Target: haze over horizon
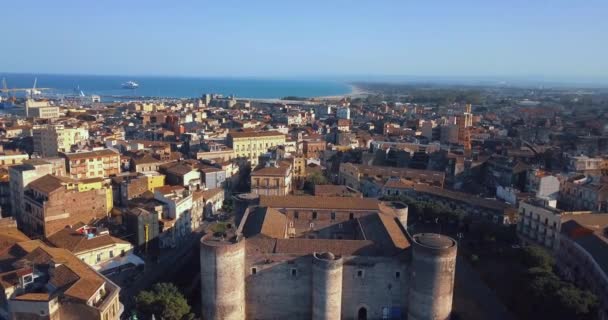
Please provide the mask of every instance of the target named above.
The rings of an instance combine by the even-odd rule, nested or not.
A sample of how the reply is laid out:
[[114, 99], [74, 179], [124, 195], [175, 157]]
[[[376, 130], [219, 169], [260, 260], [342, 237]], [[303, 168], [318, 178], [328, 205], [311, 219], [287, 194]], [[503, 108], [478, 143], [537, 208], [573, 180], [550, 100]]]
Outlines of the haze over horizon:
[[129, 1], [85, 2], [60, 0], [56, 1], [14, 1], [3, 5], [3, 18], [6, 32], [2, 38], [6, 48], [0, 51], [0, 72], [120, 75], [157, 75], [223, 77], [324, 77], [354, 80], [418, 77], [422, 78], [529, 79], [563, 82], [608, 83], [608, 45], [603, 39], [608, 30], [608, 22], [603, 15], [608, 7], [606, 2], [593, 0], [582, 3], [563, 0], [552, 1], [550, 5], [520, 0], [503, 3], [476, 0], [456, 2], [426, 1], [385, 1], [381, 2], [315, 1], [300, 2], [274, 1], [225, 1], [221, 3], [186, 1], [170, 4], [159, 1]]

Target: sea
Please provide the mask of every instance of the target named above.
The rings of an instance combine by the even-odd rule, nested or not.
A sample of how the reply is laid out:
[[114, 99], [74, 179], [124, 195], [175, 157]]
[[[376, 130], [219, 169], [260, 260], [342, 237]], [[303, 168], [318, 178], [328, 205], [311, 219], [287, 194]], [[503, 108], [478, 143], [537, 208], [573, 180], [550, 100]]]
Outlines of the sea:
[[[90, 75], [31, 74], [0, 73], [0, 78], [4, 78], [8, 88], [32, 88], [36, 79], [36, 88], [51, 88], [43, 91], [44, 95], [71, 95], [83, 93], [87, 95], [100, 95], [105, 102], [117, 97], [148, 97], [171, 98], [188, 98], [199, 97], [205, 93], [221, 94], [226, 96], [233, 95], [238, 98], [277, 99], [289, 96], [306, 97], [331, 96], [349, 94], [353, 88], [345, 82], [325, 80], [313, 80], [250, 78], [214, 78], [192, 77], [152, 76], [124, 76]], [[123, 89], [120, 85], [128, 81], [136, 81], [140, 87], [136, 89]]]

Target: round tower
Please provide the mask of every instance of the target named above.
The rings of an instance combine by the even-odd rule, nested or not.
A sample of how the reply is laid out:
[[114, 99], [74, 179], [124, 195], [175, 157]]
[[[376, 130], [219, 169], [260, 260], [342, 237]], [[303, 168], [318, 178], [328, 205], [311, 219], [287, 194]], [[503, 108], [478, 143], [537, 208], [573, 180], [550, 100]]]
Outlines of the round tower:
[[313, 253], [313, 294], [312, 300], [313, 304], [313, 319], [336, 320], [341, 319], [342, 282], [343, 272], [343, 259], [329, 252], [322, 253]]
[[413, 236], [413, 252], [408, 307], [408, 320], [448, 320], [451, 314], [454, 282], [457, 246], [456, 240], [443, 235], [430, 233], [421, 233]]
[[391, 214], [397, 218], [405, 230], [407, 230], [408, 210], [408, 206], [404, 203], [400, 201], [389, 201], [385, 202], [381, 202], [380, 208], [383, 213]]
[[233, 235], [225, 235], [218, 236], [209, 233], [201, 239], [200, 258], [201, 280], [202, 314], [202, 318], [206, 320], [242, 320], [246, 319], [245, 306], [245, 240], [240, 239]]
[[252, 193], [242, 193], [244, 194], [239, 194], [233, 197], [234, 203], [235, 223], [238, 228], [245, 212], [248, 207], [254, 206], [259, 204], [259, 195]]

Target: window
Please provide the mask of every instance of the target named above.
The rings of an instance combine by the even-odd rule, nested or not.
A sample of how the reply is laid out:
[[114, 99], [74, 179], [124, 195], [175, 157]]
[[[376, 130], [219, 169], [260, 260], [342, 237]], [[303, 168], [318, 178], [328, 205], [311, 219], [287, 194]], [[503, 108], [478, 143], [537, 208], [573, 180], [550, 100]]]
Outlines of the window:
[[291, 275], [292, 277], [296, 277], [297, 275], [297, 269], [293, 268], [291, 270]]
[[312, 213], [312, 219], [316, 220], [317, 218], [317, 213], [318, 212], [314, 211]]
[[358, 270], [357, 271], [357, 277], [359, 278], [363, 278], [364, 276], [364, 271], [360, 269]]
[[109, 253], [109, 257], [112, 258], [114, 257], [114, 253], [113, 250], [110, 250]]
[[298, 211], [294, 211], [294, 219], [299, 219], [299, 212]]
[[353, 220], [354, 218], [354, 213], [350, 212], [352, 213], [349, 213], [349, 220]]
[[253, 267], [252, 269], [251, 267], [251, 274], [254, 275], [257, 273], [257, 268]]
[[396, 272], [395, 273], [395, 278], [398, 279], [400, 278], [400, 272], [398, 271]]
[[336, 219], [336, 213], [335, 212], [331, 212], [331, 219], [332, 221]]

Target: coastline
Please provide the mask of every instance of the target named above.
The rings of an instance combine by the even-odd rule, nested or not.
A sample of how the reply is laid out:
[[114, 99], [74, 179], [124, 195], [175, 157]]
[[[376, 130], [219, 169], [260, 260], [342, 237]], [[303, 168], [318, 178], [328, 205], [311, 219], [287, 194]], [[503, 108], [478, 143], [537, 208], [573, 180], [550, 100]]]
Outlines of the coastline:
[[348, 84], [351, 90], [349, 93], [344, 94], [340, 95], [322, 96], [317, 96], [312, 98], [312, 99], [319, 100], [340, 100], [346, 98], [352, 98], [366, 96], [372, 93], [370, 93], [352, 84]]

